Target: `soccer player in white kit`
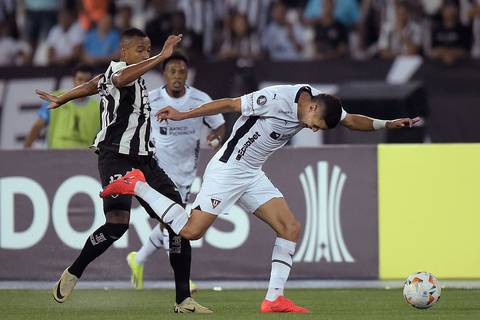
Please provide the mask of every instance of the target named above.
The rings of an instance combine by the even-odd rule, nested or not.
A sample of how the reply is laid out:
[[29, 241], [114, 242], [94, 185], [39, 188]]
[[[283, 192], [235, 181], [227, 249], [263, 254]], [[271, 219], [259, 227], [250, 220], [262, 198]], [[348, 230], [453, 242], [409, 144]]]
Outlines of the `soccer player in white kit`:
[[[200, 149], [200, 140], [202, 128], [205, 124], [212, 130], [207, 138], [209, 145], [215, 148], [219, 146], [225, 135], [225, 121], [221, 114], [176, 121], [164, 122], [153, 121], [151, 125], [151, 140], [155, 146], [155, 157], [158, 164], [175, 184], [182, 198], [183, 204], [187, 204], [191, 186], [196, 176], [198, 158]], [[149, 97], [152, 117], [166, 106], [171, 106], [180, 111], [185, 112], [211, 101], [210, 95], [186, 84], [188, 73], [188, 57], [176, 51], [173, 55], [163, 62], [163, 75], [167, 85], [149, 92]], [[132, 285], [138, 289], [143, 289], [143, 267], [149, 256], [159, 248], [163, 248], [169, 253], [169, 235], [167, 229], [159, 224], [153, 228], [147, 241], [138, 252], [133, 251], [128, 254], [127, 261], [131, 269], [131, 275]], [[190, 287], [192, 291], [195, 285], [191, 282]]]
[[215, 100], [189, 112], [181, 112], [169, 106], [156, 114], [159, 119], [181, 120], [227, 112], [241, 112], [242, 116], [237, 121], [229, 139], [210, 161], [205, 172], [202, 188], [197, 196], [190, 216], [180, 207], [153, 189], [146, 183], [141, 170], [135, 170], [107, 186], [101, 194], [102, 197], [114, 194], [126, 194], [137, 195], [147, 202], [159, 216], [177, 232], [187, 239], [199, 239], [220, 214], [236, 203], [270, 225], [277, 235], [273, 250], [270, 280], [267, 294], [260, 307], [260, 312], [284, 312], [307, 313], [309, 309], [298, 306], [292, 301], [284, 297], [283, 291], [292, 266], [296, 243], [299, 239], [301, 226], [295, 215], [291, 212], [283, 195], [271, 182], [262, 170], [263, 165], [270, 155], [285, 145], [289, 139], [303, 128], [309, 128], [314, 131], [334, 128], [338, 123], [352, 130], [369, 131], [385, 128], [393, 129], [413, 126], [419, 119], [406, 118], [389, 121], [374, 119], [361, 115], [348, 114], [342, 107], [339, 99], [331, 95], [321, 93], [309, 84], [271, 86], [238, 98]]

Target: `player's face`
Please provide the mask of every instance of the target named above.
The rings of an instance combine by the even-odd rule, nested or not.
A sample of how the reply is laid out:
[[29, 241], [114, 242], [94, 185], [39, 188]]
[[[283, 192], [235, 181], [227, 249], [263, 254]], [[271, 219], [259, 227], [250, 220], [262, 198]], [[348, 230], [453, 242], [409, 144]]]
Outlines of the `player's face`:
[[186, 63], [182, 60], [172, 60], [168, 62], [163, 73], [169, 91], [181, 91], [184, 87], [187, 79], [188, 73], [188, 68]]
[[124, 61], [129, 65], [141, 62], [149, 58], [151, 49], [151, 40], [147, 37], [134, 37], [127, 41], [121, 49], [123, 56]]
[[320, 130], [324, 130], [328, 129], [328, 127], [325, 121], [321, 115], [322, 115], [323, 111], [323, 106], [313, 103], [308, 108], [308, 110], [304, 117], [305, 118], [301, 120], [304, 127], [311, 129], [314, 133]]
[[74, 86], [76, 86], [80, 85], [89, 81], [93, 78], [93, 75], [89, 72], [87, 72], [79, 71], [75, 73], [73, 80]]

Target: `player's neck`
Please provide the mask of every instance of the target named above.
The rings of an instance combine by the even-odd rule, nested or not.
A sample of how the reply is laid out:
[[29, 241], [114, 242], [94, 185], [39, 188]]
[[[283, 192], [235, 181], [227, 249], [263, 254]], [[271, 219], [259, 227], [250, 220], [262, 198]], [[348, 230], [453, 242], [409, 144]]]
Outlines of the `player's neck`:
[[167, 93], [170, 97], [176, 98], [180, 98], [184, 96], [186, 92], [185, 86], [184, 88], [178, 91], [173, 91], [168, 88], [166, 89]]
[[297, 117], [300, 121], [303, 119], [310, 101], [311, 97], [307, 92], [302, 92], [299, 98], [297, 105]]

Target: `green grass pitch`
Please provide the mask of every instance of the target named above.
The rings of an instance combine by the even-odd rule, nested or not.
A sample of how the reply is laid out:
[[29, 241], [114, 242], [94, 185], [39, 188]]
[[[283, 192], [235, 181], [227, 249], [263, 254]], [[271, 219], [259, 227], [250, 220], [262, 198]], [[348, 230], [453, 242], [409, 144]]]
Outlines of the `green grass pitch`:
[[259, 314], [258, 307], [264, 296], [264, 290], [226, 290], [218, 292], [210, 290], [203, 290], [194, 295], [195, 299], [201, 303], [212, 308], [215, 313], [211, 315], [178, 315], [173, 313], [174, 290], [139, 290], [114, 289], [110, 290], [76, 290], [64, 304], [58, 304], [54, 302], [49, 291], [39, 290], [0, 290], [0, 319], [26, 319], [30, 320], [51, 319], [137, 319], [141, 320], [154, 319], [173, 319], [193, 317], [195, 319], [306, 319], [385, 319], [389, 320], [400, 319], [480, 319], [480, 290], [443, 289], [440, 301], [430, 310], [417, 310], [406, 304], [399, 289], [386, 290], [382, 289], [294, 289], [287, 290], [286, 294], [300, 305], [311, 308], [311, 314]]

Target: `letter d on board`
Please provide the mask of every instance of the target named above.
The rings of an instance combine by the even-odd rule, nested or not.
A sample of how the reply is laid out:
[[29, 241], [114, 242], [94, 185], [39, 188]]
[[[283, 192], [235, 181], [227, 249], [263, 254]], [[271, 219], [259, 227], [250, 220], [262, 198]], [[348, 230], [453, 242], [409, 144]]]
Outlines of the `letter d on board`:
[[[34, 180], [24, 177], [5, 177], [0, 179], [0, 247], [6, 249], [24, 249], [32, 247], [42, 239], [46, 232], [49, 222], [49, 208], [47, 195], [42, 187]], [[25, 231], [15, 232], [15, 217], [25, 213], [19, 212], [15, 212], [14, 199], [16, 194], [20, 194], [29, 198], [33, 206], [33, 219], [31, 224]]]

